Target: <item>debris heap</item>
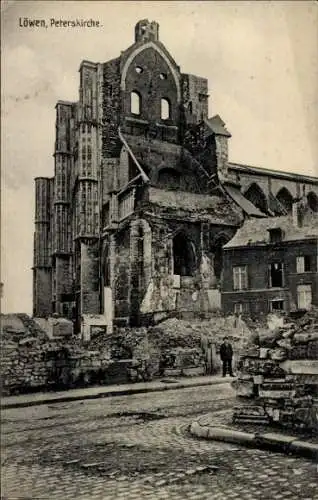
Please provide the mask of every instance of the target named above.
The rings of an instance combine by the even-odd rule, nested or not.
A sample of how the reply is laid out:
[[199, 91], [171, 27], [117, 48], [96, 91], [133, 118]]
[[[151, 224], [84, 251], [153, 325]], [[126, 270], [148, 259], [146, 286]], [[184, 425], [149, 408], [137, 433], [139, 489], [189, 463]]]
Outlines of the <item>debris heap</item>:
[[278, 424], [303, 429], [318, 430], [317, 410], [318, 392], [318, 309], [314, 308], [306, 313], [301, 319], [283, 324], [273, 330], [261, 331], [240, 359], [238, 365], [238, 379], [233, 384], [237, 391], [237, 395], [254, 399], [253, 405], [241, 406], [235, 409], [233, 419], [240, 422]]

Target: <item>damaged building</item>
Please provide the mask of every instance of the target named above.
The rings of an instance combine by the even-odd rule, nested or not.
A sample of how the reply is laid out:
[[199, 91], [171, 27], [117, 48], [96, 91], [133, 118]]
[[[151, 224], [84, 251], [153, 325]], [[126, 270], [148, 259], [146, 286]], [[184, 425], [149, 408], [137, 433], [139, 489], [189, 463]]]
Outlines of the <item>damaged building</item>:
[[223, 248], [224, 267], [222, 285], [222, 308], [224, 312], [231, 313], [245, 314], [259, 319], [261, 315], [266, 315], [270, 313], [292, 313], [310, 310], [312, 306], [318, 306], [318, 215], [310, 207], [308, 200], [304, 197], [293, 203], [292, 214], [276, 217], [246, 220], [243, 225]]
[[117, 324], [136, 325], [155, 317], [177, 312], [207, 313], [221, 308], [220, 284], [223, 266], [223, 246], [230, 241], [246, 219], [286, 215], [291, 209], [292, 200], [301, 193], [308, 197], [313, 211], [318, 211], [318, 179], [229, 163], [228, 143], [231, 136], [218, 114], [210, 118], [208, 114], [208, 82], [206, 78], [183, 73], [159, 39], [159, 25], [142, 19], [135, 27], [135, 42], [117, 58], [104, 63], [82, 61], [80, 68], [79, 102], [58, 101], [56, 108], [56, 129], [54, 178], [35, 178], [36, 200], [33, 281], [33, 313], [37, 318], [57, 314], [73, 320], [77, 331], [111, 326], [114, 320]]

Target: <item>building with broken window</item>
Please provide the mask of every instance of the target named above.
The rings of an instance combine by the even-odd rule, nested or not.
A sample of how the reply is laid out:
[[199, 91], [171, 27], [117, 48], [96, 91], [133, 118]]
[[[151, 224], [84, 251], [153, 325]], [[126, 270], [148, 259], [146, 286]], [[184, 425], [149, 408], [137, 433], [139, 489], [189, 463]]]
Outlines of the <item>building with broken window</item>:
[[318, 305], [318, 216], [311, 208], [307, 200], [303, 198], [293, 204], [293, 211], [292, 215], [260, 219], [250, 219], [245, 221], [243, 225], [234, 236], [224, 247], [224, 271], [222, 285], [222, 305], [225, 312], [234, 312], [240, 314], [247, 314], [255, 317], [273, 312], [284, 312], [305, 311], [310, 309], [312, 305]]
[[[310, 200], [313, 210], [318, 211], [318, 179], [228, 163], [228, 143], [231, 136], [219, 115], [208, 116], [208, 82], [205, 78], [184, 73], [159, 39], [159, 25], [142, 19], [135, 27], [135, 42], [116, 58], [104, 63], [83, 61], [80, 66], [79, 102], [58, 101], [56, 108], [56, 136], [54, 156], [54, 177], [35, 179], [36, 197], [33, 294], [34, 316], [43, 317], [56, 314], [73, 319], [77, 330], [110, 326], [113, 321], [131, 325], [174, 312], [206, 313], [221, 307], [220, 282], [223, 268], [222, 247], [231, 239], [247, 217], [261, 221], [273, 215], [289, 213], [293, 199], [303, 192]], [[235, 280], [244, 288], [247, 279], [244, 269], [237, 269]], [[280, 279], [278, 271], [272, 279]]]

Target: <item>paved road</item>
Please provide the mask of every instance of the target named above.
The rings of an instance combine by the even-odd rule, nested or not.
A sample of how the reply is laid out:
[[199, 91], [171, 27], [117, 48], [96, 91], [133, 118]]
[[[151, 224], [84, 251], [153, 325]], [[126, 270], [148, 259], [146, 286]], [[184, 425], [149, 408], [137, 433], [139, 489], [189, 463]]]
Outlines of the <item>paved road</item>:
[[227, 383], [213, 386], [189, 388], [181, 390], [112, 398], [7, 410], [2, 412], [2, 499], [81, 500], [112, 499], [141, 500], [230, 499], [243, 500], [318, 499], [316, 464], [304, 459], [224, 444], [195, 439], [187, 434], [187, 427], [195, 418], [205, 412], [215, 411], [216, 422], [220, 422], [234, 401], [232, 391]]

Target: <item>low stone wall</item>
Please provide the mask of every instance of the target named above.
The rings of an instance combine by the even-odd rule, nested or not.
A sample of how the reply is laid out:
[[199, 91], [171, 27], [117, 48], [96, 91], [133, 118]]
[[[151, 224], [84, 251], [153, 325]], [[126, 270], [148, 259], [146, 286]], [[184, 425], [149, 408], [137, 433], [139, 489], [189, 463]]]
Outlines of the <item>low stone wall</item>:
[[40, 342], [37, 338], [27, 338], [16, 342], [8, 341], [2, 343], [1, 362], [1, 377], [3, 394], [10, 394], [20, 392], [31, 392], [37, 390], [52, 388], [64, 388], [100, 382], [105, 379], [105, 373], [111, 364], [109, 352], [105, 351], [96, 352], [83, 349], [79, 346], [65, 345], [65, 340], [47, 341]]

